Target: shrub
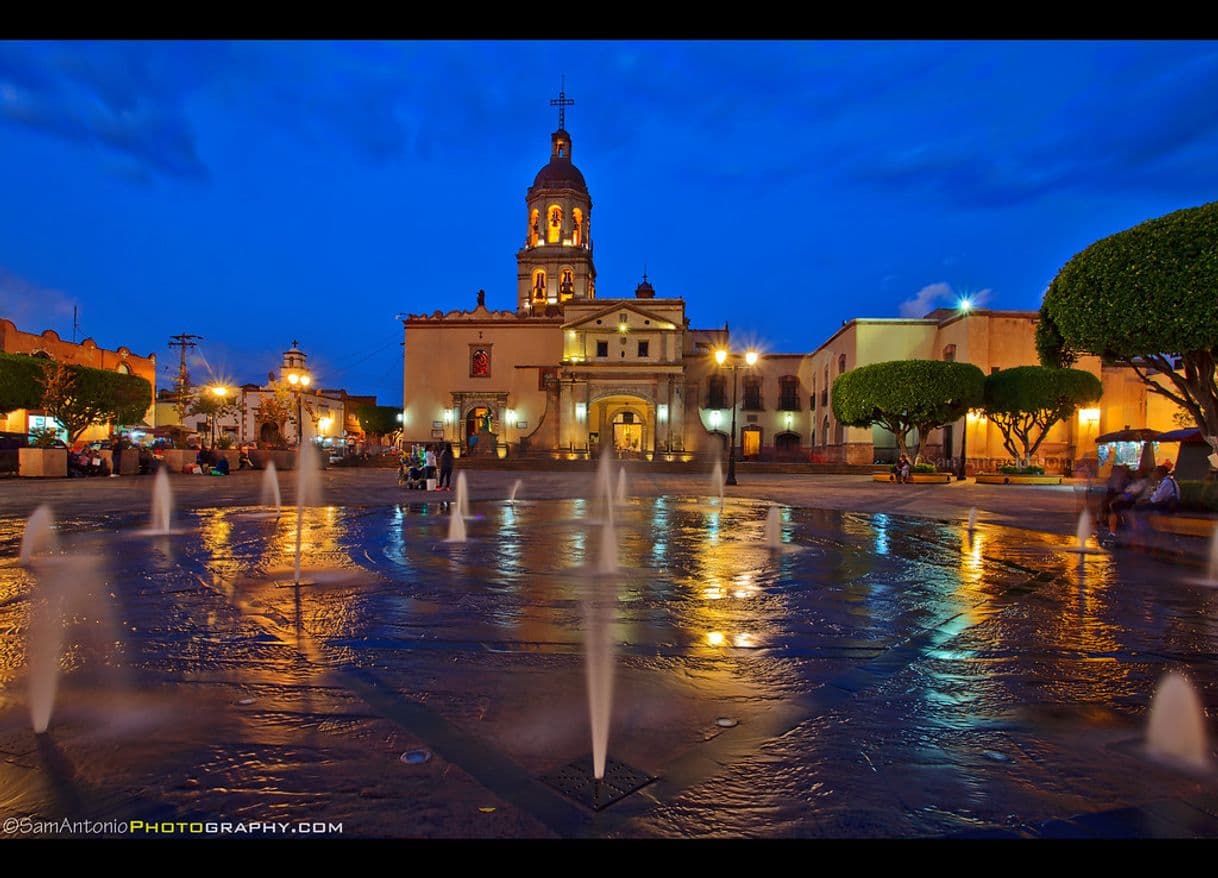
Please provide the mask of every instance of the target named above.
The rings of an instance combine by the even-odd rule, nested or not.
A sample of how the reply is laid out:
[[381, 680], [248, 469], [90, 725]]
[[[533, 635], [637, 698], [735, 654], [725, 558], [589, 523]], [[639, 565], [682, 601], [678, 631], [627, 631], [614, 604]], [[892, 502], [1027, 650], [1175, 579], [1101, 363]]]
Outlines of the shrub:
[[1200, 481], [1187, 480], [1178, 482], [1181, 494], [1180, 508], [1191, 511], [1218, 512], [1218, 481], [1212, 480]]
[[50, 428], [40, 428], [33, 430], [30, 434], [32, 447], [41, 448], [50, 448], [55, 447], [58, 440], [58, 431]]

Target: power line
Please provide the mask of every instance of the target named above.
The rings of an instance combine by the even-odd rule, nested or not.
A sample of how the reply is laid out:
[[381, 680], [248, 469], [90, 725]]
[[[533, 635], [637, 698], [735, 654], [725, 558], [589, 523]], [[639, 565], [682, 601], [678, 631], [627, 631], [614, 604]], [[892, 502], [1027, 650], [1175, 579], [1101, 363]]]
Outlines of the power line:
[[188, 350], [197, 346], [197, 340], [203, 339], [201, 335], [183, 333], [170, 337], [169, 347], [180, 347], [180, 361], [179, 370], [176, 382], [177, 392], [177, 405], [179, 420], [184, 419], [186, 406], [186, 396], [190, 386], [189, 377], [186, 360]]

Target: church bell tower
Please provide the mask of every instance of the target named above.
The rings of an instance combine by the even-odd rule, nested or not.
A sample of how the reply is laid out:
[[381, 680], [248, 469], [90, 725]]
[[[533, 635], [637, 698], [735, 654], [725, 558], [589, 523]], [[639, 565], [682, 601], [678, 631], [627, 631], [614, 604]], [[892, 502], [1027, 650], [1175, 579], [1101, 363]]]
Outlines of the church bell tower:
[[559, 110], [559, 128], [552, 133], [550, 162], [542, 167], [526, 194], [527, 224], [524, 246], [518, 253], [518, 313], [522, 316], [541, 316], [560, 313], [566, 301], [595, 299], [595, 273], [590, 226], [592, 203], [583, 175], [571, 161], [571, 137], [565, 129], [565, 109], [575, 102], [565, 96], [565, 81], [558, 97], [549, 102]]

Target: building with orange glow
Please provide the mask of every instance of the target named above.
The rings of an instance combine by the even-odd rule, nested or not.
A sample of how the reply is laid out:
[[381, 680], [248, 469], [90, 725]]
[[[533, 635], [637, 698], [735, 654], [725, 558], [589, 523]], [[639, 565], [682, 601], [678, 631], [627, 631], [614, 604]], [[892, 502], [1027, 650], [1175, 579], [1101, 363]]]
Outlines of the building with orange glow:
[[[891, 463], [897, 455], [895, 438], [882, 428], [852, 428], [836, 422], [830, 405], [832, 381], [851, 368], [892, 359], [940, 359], [974, 363], [986, 373], [1036, 362], [1036, 311], [937, 310], [919, 319], [853, 319], [809, 353], [762, 353], [755, 366], [733, 370], [717, 367], [712, 353], [730, 345], [729, 329], [691, 329], [682, 297], [661, 297], [645, 275], [631, 297], [601, 298], [597, 294], [591, 197], [583, 174], [573, 165], [571, 136], [561, 125], [551, 136], [551, 155], [525, 194], [526, 235], [517, 254], [515, 309], [490, 310], [480, 290], [474, 309], [405, 316], [403, 439], [408, 442], [450, 441], [460, 450], [470, 450], [472, 436], [492, 434], [499, 455], [542, 451], [558, 457], [587, 457], [608, 444], [625, 457], [676, 459], [723, 453], [735, 408], [739, 454], [743, 459], [781, 459], [843, 464]], [[1144, 386], [1131, 371], [1089, 357], [1077, 364], [1102, 378], [1104, 401], [1054, 428], [1038, 452], [1052, 470], [1071, 461], [1096, 457], [1095, 436], [1127, 426], [1172, 430], [1174, 405]], [[927, 437], [929, 458], [947, 463], [966, 455], [970, 470], [989, 468], [1010, 459], [998, 430], [975, 413]]]
[[[11, 320], [0, 318], [0, 351], [13, 354], [23, 354], [50, 359], [61, 363], [79, 365], [139, 376], [147, 380], [152, 388], [144, 421], [150, 428], [155, 422], [156, 357], [154, 353], [144, 357], [134, 354], [125, 345], [113, 350], [100, 347], [91, 337], [79, 343], [64, 340], [53, 330], [48, 329], [39, 334], [23, 332]], [[4, 431], [28, 433], [35, 429], [51, 426], [41, 410], [15, 410], [2, 419]], [[104, 439], [111, 435], [113, 425], [99, 425], [88, 428], [80, 437], [81, 441]]]

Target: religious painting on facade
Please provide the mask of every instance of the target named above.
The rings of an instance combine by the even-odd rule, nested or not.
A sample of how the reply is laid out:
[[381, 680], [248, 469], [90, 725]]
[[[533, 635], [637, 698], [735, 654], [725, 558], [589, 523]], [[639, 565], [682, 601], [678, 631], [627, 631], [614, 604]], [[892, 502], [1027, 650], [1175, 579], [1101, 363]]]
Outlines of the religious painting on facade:
[[488, 347], [477, 346], [471, 349], [471, 358], [470, 373], [471, 377], [490, 377], [490, 351]]

